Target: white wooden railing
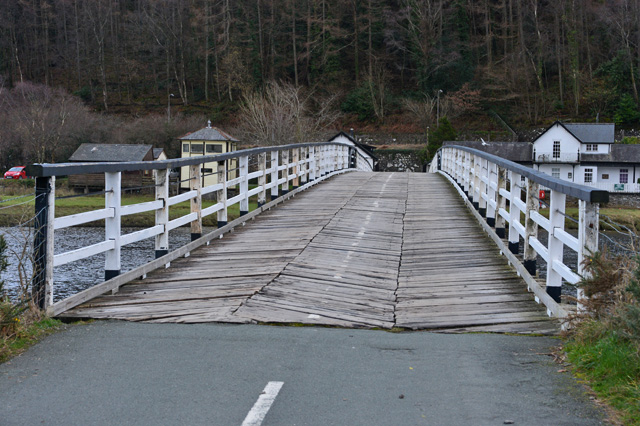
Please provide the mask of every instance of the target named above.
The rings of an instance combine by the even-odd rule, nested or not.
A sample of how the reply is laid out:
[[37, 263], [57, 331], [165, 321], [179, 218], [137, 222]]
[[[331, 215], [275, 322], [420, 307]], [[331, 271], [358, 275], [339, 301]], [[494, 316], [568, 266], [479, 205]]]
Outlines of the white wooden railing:
[[[599, 203], [608, 202], [609, 192], [564, 181], [524, 166], [475, 149], [453, 145], [441, 148], [430, 165], [430, 172], [442, 173], [457, 185], [459, 191], [475, 209], [475, 214], [481, 221], [482, 225], [526, 282], [530, 290], [535, 292], [536, 300], [545, 304], [550, 315], [564, 317], [568, 312], [560, 305], [562, 281], [576, 285], [585, 274], [584, 260], [598, 249]], [[565, 208], [567, 196], [576, 198], [579, 203], [578, 237], [574, 237], [565, 230]], [[548, 188], [550, 201], [548, 218], [539, 213], [540, 204], [539, 191], [541, 186]], [[563, 250], [565, 246], [578, 253], [577, 269], [572, 269], [563, 262]], [[536, 280], [538, 255], [546, 261], [546, 284], [544, 290]], [[541, 228], [548, 233], [548, 244], [543, 244], [538, 238], [538, 232]], [[523, 262], [517, 256], [521, 239], [524, 244]], [[502, 238], [508, 239], [508, 246], [503, 243]], [[582, 292], [578, 290], [578, 301], [582, 296]], [[521, 222], [524, 216], [524, 226]]]
[[[116, 291], [121, 285], [154, 269], [168, 265], [170, 261], [217, 237], [283, 199], [336, 173], [353, 170], [372, 171], [373, 160], [352, 146], [339, 143], [309, 143], [274, 147], [250, 149], [223, 154], [150, 162], [39, 164], [28, 166], [28, 174], [36, 177], [36, 210], [34, 252], [34, 277], [32, 293], [37, 304], [54, 315], [107, 291]], [[63, 217], [55, 217], [55, 177], [90, 173], [105, 173], [105, 208]], [[53, 303], [54, 286], [53, 267], [79, 261], [101, 253], [105, 253], [105, 282], [65, 300]], [[71, 251], [55, 254], [55, 231], [104, 219], [105, 239], [95, 244], [82, 245]], [[122, 172], [153, 170], [155, 199], [147, 202], [123, 206], [121, 182]], [[121, 247], [149, 238], [155, 238], [155, 252], [156, 260], [121, 275]], [[145, 212], [156, 212], [154, 225], [132, 233], [121, 234], [121, 217]], [[178, 167], [189, 167], [189, 191], [170, 197], [170, 170]], [[169, 246], [169, 231], [187, 225], [191, 227], [191, 243], [171, 252]], [[203, 186], [203, 164], [217, 162], [217, 183]], [[203, 236], [202, 218], [217, 214], [218, 230]], [[190, 201], [191, 208], [188, 214], [169, 220], [171, 206]], [[228, 224], [228, 208], [239, 203], [240, 218]], [[202, 198], [215, 195], [215, 204], [202, 209]], [[249, 199], [257, 196], [258, 209], [249, 212]], [[234, 196], [228, 198], [229, 189], [235, 189]], [[258, 183], [249, 190], [251, 180]], [[230, 164], [238, 166], [230, 171]]]

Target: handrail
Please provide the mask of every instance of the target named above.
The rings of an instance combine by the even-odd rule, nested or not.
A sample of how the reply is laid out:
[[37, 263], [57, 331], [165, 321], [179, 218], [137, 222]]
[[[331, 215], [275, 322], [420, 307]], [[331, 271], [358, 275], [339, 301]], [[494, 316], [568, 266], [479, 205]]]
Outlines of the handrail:
[[[27, 175], [37, 177], [65, 176], [69, 175], [114, 172], [139, 171], [178, 168], [203, 163], [218, 162], [236, 158], [247, 155], [253, 155], [270, 152], [277, 148], [279, 150], [332, 145], [355, 148], [348, 144], [337, 142], [310, 142], [295, 144], [253, 148], [226, 153], [185, 158], [150, 161], [112, 162], [68, 163], [48, 163], [34, 164], [26, 166]], [[361, 157], [366, 160], [364, 156], [358, 152]]]
[[[584, 261], [598, 249], [599, 203], [608, 202], [609, 192], [561, 180], [533, 169], [476, 149], [455, 145], [447, 145], [438, 150], [428, 170], [433, 173], [441, 173], [458, 186], [458, 190], [474, 210], [474, 214], [511, 263], [524, 278], [530, 290], [536, 292], [536, 299], [546, 305], [549, 313], [559, 317], [567, 316], [567, 311], [560, 306], [562, 281], [576, 285], [587, 273]], [[579, 203], [578, 237], [564, 231], [566, 196], [576, 197]], [[547, 262], [546, 286], [543, 290], [536, 280], [538, 255]], [[563, 255], [564, 246], [578, 253], [578, 263], [575, 271], [564, 264]], [[541, 187], [549, 190], [549, 219], [538, 212], [542, 202]], [[537, 238], [539, 229], [548, 232], [548, 242], [546, 246]], [[518, 257], [521, 240], [524, 245], [523, 258]], [[578, 308], [584, 295], [578, 288]], [[521, 214], [525, 216], [524, 227], [521, 222]], [[508, 245], [503, 242], [503, 238], [507, 239]]]
[[554, 177], [536, 170], [492, 154], [472, 148], [456, 145], [447, 145], [446, 148], [453, 148], [470, 153], [490, 161], [497, 165], [514, 171], [521, 175], [526, 177], [547, 188], [565, 193], [567, 195], [586, 201], [592, 202], [605, 203], [609, 201], [609, 192], [570, 182]]
[[[290, 188], [302, 188], [339, 172], [356, 170], [373, 171], [370, 160], [352, 145], [334, 142], [320, 142], [254, 148], [222, 154], [148, 162], [35, 164], [29, 167], [29, 174], [36, 176], [36, 211], [34, 247], [34, 275], [32, 289], [33, 299], [42, 309], [53, 305], [54, 279], [53, 266], [78, 261], [100, 253], [105, 253], [105, 282], [121, 274], [121, 247], [148, 238], [155, 238], [155, 258], [161, 258], [169, 253], [169, 231], [183, 225], [191, 225], [191, 241], [202, 238], [202, 219], [215, 213], [219, 230], [228, 226], [228, 208], [238, 203], [241, 216], [250, 214], [249, 199], [255, 196], [259, 207], [279, 198], [288, 193]], [[55, 218], [55, 176], [104, 173], [105, 207], [85, 213]], [[105, 239], [95, 244], [82, 246], [62, 253], [54, 254], [55, 242], [55, 230], [104, 219]], [[123, 172], [153, 170], [155, 200], [124, 206], [121, 201]], [[155, 220], [153, 226], [128, 234], [121, 234], [121, 216], [155, 211]], [[169, 170], [180, 166], [188, 178], [183, 183], [188, 185], [187, 191], [174, 197], [169, 194]], [[169, 211], [175, 204], [190, 202], [190, 212], [169, 220]], [[208, 194], [215, 195], [216, 203], [210, 207], [202, 208], [202, 197]], [[257, 179], [257, 186], [249, 190], [249, 180]], [[228, 189], [235, 189], [233, 196], [229, 198]], [[212, 169], [212, 173], [203, 173], [203, 169]]]

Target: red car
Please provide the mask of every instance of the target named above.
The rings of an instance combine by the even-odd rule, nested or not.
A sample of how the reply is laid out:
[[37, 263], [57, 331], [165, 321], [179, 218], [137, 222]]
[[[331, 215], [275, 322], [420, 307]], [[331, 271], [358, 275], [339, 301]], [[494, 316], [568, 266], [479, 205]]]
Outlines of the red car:
[[4, 177], [6, 179], [26, 179], [26, 173], [25, 166], [18, 166], [10, 169], [9, 171], [5, 172]]

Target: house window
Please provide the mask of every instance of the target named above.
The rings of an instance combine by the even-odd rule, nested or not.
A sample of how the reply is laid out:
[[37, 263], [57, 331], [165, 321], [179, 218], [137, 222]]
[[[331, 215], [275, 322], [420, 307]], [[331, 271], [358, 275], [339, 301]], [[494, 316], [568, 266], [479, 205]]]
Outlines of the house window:
[[572, 172], [568, 172], [567, 178], [570, 180], [573, 180], [573, 174]]
[[593, 169], [591, 168], [586, 168], [584, 171], [584, 183], [592, 183], [593, 181]]
[[191, 145], [191, 149], [192, 153], [203, 153], [203, 144], [201, 143], [199, 144], [193, 144]]
[[560, 168], [552, 168], [552, 177], [556, 178], [560, 178]]
[[591, 152], [597, 152], [598, 150], [598, 148], [596, 144], [586, 144], [586, 151]]
[[553, 144], [553, 158], [555, 159], [559, 159], [560, 157], [560, 141], [554, 141]]
[[602, 174], [602, 177], [600, 177], [604, 180], [608, 180], [609, 178], [609, 174]]
[[628, 169], [620, 169], [620, 178], [619, 183], [628, 183]]
[[181, 150], [185, 153], [188, 153], [189, 151], [189, 145], [188, 143], [184, 143], [183, 145], [183, 149]]
[[218, 144], [207, 144], [206, 147], [206, 152], [209, 153], [221, 153], [222, 151], [222, 145]]

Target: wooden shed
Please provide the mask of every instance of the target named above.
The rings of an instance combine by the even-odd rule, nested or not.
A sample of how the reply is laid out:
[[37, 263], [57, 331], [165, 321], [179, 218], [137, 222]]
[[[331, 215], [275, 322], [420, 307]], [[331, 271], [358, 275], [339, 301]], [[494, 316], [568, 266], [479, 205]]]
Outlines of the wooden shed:
[[[78, 148], [69, 159], [70, 162], [80, 162], [84, 163], [101, 162], [151, 161], [154, 161], [154, 150], [152, 145], [125, 144], [94, 144], [84, 143]], [[103, 189], [105, 185], [104, 180], [104, 174], [81, 174], [69, 176], [69, 188], [82, 189], [85, 191]], [[122, 188], [136, 188], [154, 184], [153, 175], [152, 171], [134, 171], [122, 173]], [[161, 152], [157, 155], [161, 158]]]

